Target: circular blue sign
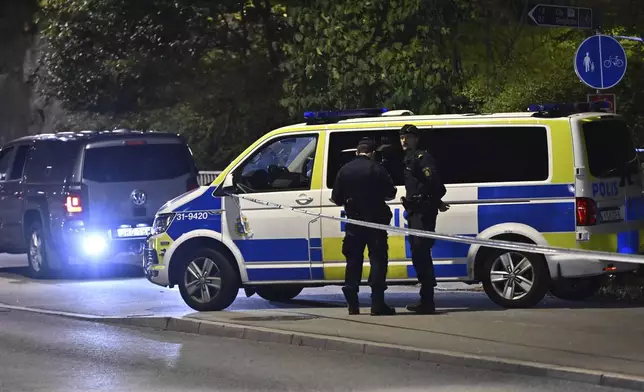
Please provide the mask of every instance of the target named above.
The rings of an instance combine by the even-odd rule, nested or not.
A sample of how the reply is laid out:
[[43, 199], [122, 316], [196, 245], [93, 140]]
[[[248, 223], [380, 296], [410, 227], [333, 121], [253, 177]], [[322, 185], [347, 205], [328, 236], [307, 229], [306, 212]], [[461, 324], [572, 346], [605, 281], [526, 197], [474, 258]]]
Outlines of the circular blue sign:
[[627, 67], [626, 52], [619, 42], [613, 37], [605, 35], [595, 35], [584, 40], [579, 47], [575, 55], [574, 64], [575, 71], [580, 80], [593, 89], [608, 89], [613, 87], [619, 83], [624, 77]]

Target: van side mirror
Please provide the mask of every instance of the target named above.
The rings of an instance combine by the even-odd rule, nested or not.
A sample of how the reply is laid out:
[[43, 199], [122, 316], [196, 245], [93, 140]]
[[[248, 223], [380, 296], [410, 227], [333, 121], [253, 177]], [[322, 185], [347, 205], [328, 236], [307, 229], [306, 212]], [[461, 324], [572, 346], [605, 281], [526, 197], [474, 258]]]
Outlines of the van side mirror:
[[214, 193], [215, 196], [224, 196], [227, 194], [232, 194], [237, 193], [238, 189], [234, 184], [233, 180], [233, 176], [230, 172], [225, 178], [222, 184], [219, 185]]

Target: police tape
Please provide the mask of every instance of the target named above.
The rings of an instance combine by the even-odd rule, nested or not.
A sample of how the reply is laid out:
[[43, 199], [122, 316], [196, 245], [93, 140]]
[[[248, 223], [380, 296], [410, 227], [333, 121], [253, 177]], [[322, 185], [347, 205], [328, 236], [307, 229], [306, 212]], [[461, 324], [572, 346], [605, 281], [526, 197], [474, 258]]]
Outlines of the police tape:
[[309, 211], [300, 207], [293, 207], [250, 197], [233, 194], [228, 194], [228, 196], [279, 209], [288, 210], [313, 217], [327, 219], [376, 229], [439, 240], [477, 245], [483, 246], [489, 248], [495, 248], [547, 255], [560, 255], [579, 256], [585, 258], [606, 261], [622, 262], [640, 264], [644, 264], [644, 255], [615, 253], [611, 252], [555, 247], [533, 244], [492, 239], [485, 239], [453, 234], [449, 235], [428, 231], [406, 228], [401, 228], [388, 225], [326, 215]]

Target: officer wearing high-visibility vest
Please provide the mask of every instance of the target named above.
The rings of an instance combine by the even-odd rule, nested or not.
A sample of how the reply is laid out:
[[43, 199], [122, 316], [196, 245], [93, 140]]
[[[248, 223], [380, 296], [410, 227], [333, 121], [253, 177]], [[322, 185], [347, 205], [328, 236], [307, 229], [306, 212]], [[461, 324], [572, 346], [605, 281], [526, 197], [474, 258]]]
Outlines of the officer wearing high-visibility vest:
[[[405, 152], [405, 182], [406, 196], [400, 198], [407, 213], [408, 228], [435, 232], [438, 209], [445, 210], [449, 207], [440, 200], [446, 193], [446, 189], [441, 179], [433, 157], [426, 151], [418, 149], [419, 131], [417, 127], [408, 123], [400, 129], [400, 138], [402, 147]], [[434, 244], [434, 240], [429, 238], [414, 236], [409, 236], [412, 260], [420, 285], [420, 303], [407, 305], [409, 311], [425, 314], [435, 314], [434, 291], [436, 284], [431, 248]]]
[[[392, 211], [385, 201], [394, 199], [397, 191], [389, 174], [382, 165], [374, 161], [375, 149], [375, 141], [364, 137], [357, 146], [356, 158], [343, 166], [338, 172], [333, 188], [331, 199], [337, 206], [343, 206], [347, 217], [351, 219], [388, 225], [392, 218]], [[349, 315], [359, 314], [359, 305], [358, 294], [364, 262], [363, 257], [365, 247], [368, 247], [371, 268], [369, 282], [372, 292], [371, 315], [394, 315], [395, 309], [387, 305], [384, 300], [388, 262], [388, 231], [365, 227], [347, 223], [345, 227], [345, 236], [342, 250], [347, 262], [345, 277], [345, 284], [342, 289], [348, 304]]]

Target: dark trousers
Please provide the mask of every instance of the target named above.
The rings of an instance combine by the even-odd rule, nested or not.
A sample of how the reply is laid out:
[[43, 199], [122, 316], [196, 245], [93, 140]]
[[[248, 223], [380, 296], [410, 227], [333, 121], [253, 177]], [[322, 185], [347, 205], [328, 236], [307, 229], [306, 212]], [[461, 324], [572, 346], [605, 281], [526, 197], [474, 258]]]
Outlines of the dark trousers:
[[387, 231], [358, 226], [351, 224], [346, 224], [342, 250], [347, 262], [344, 287], [358, 292], [363, 268], [365, 247], [367, 246], [371, 269], [369, 277], [369, 283], [373, 292], [378, 293], [383, 293], [386, 289], [386, 279], [388, 264], [388, 236]]
[[[412, 256], [412, 262], [416, 272], [417, 278], [421, 286], [420, 294], [421, 302], [432, 302], [434, 295], [434, 288], [436, 284], [432, 254], [431, 250], [435, 241], [429, 238], [412, 236], [408, 236], [408, 240], [410, 244]], [[408, 213], [408, 228], [429, 231], [435, 231], [438, 210], [426, 212], [414, 212]]]

